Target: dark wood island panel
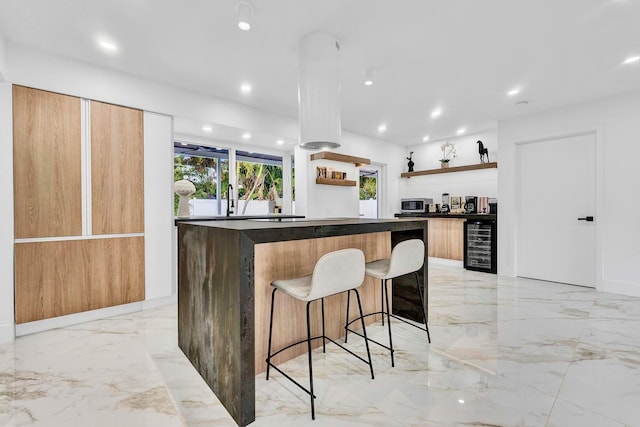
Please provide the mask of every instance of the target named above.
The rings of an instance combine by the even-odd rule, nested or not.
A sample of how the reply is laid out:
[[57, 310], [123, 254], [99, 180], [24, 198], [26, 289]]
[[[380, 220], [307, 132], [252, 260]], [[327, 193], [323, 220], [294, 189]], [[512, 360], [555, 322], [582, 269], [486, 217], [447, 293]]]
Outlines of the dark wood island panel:
[[[179, 346], [239, 425], [245, 426], [255, 420], [255, 384], [256, 366], [261, 364], [264, 340], [255, 337], [263, 334], [266, 326], [263, 315], [271, 301], [265, 301], [264, 292], [273, 275], [298, 275], [309, 274], [316, 260], [324, 253], [344, 247], [359, 247], [364, 250], [367, 261], [384, 256], [389, 256], [391, 245], [408, 238], [419, 237], [427, 244], [427, 222], [423, 220], [381, 220], [342, 219], [336, 220], [246, 221], [186, 222], [178, 224], [179, 266], [178, 316]], [[277, 257], [276, 251], [306, 250], [300, 256]], [[368, 278], [362, 288], [370, 296], [379, 288]], [[380, 297], [367, 297], [366, 310], [374, 310]], [[422, 273], [427, 295], [427, 266], [426, 261]], [[344, 311], [343, 302], [339, 300], [332, 310]], [[343, 313], [336, 322], [341, 323], [345, 318]], [[276, 242], [290, 243], [271, 245]], [[293, 328], [292, 335], [299, 333]], [[296, 357], [293, 352], [288, 358]]]

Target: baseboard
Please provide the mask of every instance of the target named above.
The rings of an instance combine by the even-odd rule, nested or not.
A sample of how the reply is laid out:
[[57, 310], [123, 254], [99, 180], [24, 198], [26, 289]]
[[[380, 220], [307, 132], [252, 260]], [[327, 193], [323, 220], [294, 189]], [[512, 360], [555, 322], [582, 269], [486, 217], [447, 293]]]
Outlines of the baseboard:
[[150, 300], [142, 301], [143, 306], [142, 310], [147, 310], [156, 308], [177, 303], [177, 294], [167, 297], [158, 298]]
[[133, 303], [78, 313], [47, 319], [20, 324], [16, 324], [15, 331], [16, 336], [21, 336], [53, 329], [106, 318], [134, 312], [142, 310], [142, 301]]
[[629, 296], [640, 297], [640, 284], [636, 284], [615, 282], [606, 282], [597, 288], [598, 292], [599, 291], [625, 295]]
[[172, 296], [143, 301], [79, 313], [15, 325], [15, 336], [21, 336], [53, 329], [116, 316], [173, 304], [177, 302], [177, 294]]
[[10, 342], [14, 340], [15, 338], [15, 329], [13, 324], [2, 324], [4, 325], [0, 325], [0, 344]]
[[463, 261], [453, 260], [434, 257], [428, 257], [429, 263], [435, 264], [451, 266], [463, 268], [465, 266], [464, 265]]

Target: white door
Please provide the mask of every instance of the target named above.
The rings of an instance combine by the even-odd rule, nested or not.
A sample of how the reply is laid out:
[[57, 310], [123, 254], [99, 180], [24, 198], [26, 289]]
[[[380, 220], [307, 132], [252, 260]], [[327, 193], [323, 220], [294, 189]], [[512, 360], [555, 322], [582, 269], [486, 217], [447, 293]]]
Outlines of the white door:
[[519, 173], [519, 206], [517, 270], [519, 276], [592, 287], [596, 284], [595, 252], [595, 228], [598, 218], [588, 221], [583, 219], [595, 216], [595, 134], [590, 134], [552, 139], [517, 146]]

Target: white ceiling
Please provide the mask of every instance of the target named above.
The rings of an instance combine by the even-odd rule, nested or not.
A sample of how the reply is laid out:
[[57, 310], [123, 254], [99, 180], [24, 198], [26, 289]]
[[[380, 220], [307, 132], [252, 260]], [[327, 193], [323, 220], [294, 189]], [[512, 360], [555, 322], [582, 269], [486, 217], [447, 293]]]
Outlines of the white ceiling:
[[[125, 72], [296, 118], [297, 114], [297, 43], [302, 35], [321, 30], [335, 35], [340, 43], [342, 128], [407, 146], [421, 143], [423, 135], [430, 135], [432, 141], [454, 136], [457, 129], [464, 126], [469, 133], [495, 128], [498, 120], [640, 88], [640, 63], [621, 65], [626, 57], [640, 54], [640, 3], [629, 0], [254, 0], [253, 30], [244, 33], [236, 27], [235, 0], [56, 0], [0, 0], [0, 35], [11, 42]], [[99, 36], [108, 37], [119, 46], [118, 54], [107, 54], [95, 44]], [[363, 86], [364, 69], [375, 68], [375, 85]], [[254, 87], [250, 96], [240, 94], [239, 85], [247, 80]], [[517, 85], [523, 89], [517, 96], [507, 97], [506, 92]], [[441, 117], [433, 120], [429, 113], [436, 107], [443, 108]], [[384, 121], [388, 130], [381, 136], [376, 129]], [[514, 105], [527, 99], [527, 107]]]

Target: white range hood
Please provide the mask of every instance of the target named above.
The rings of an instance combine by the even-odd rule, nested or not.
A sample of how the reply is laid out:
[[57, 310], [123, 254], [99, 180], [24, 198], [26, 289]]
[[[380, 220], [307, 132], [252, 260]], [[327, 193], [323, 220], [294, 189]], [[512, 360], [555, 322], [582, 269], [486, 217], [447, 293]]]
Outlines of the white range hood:
[[324, 33], [310, 33], [301, 38], [299, 44], [299, 76], [298, 83], [300, 139], [299, 144], [301, 148], [313, 150], [336, 148], [340, 146], [341, 131], [340, 106], [339, 44], [334, 36]]

